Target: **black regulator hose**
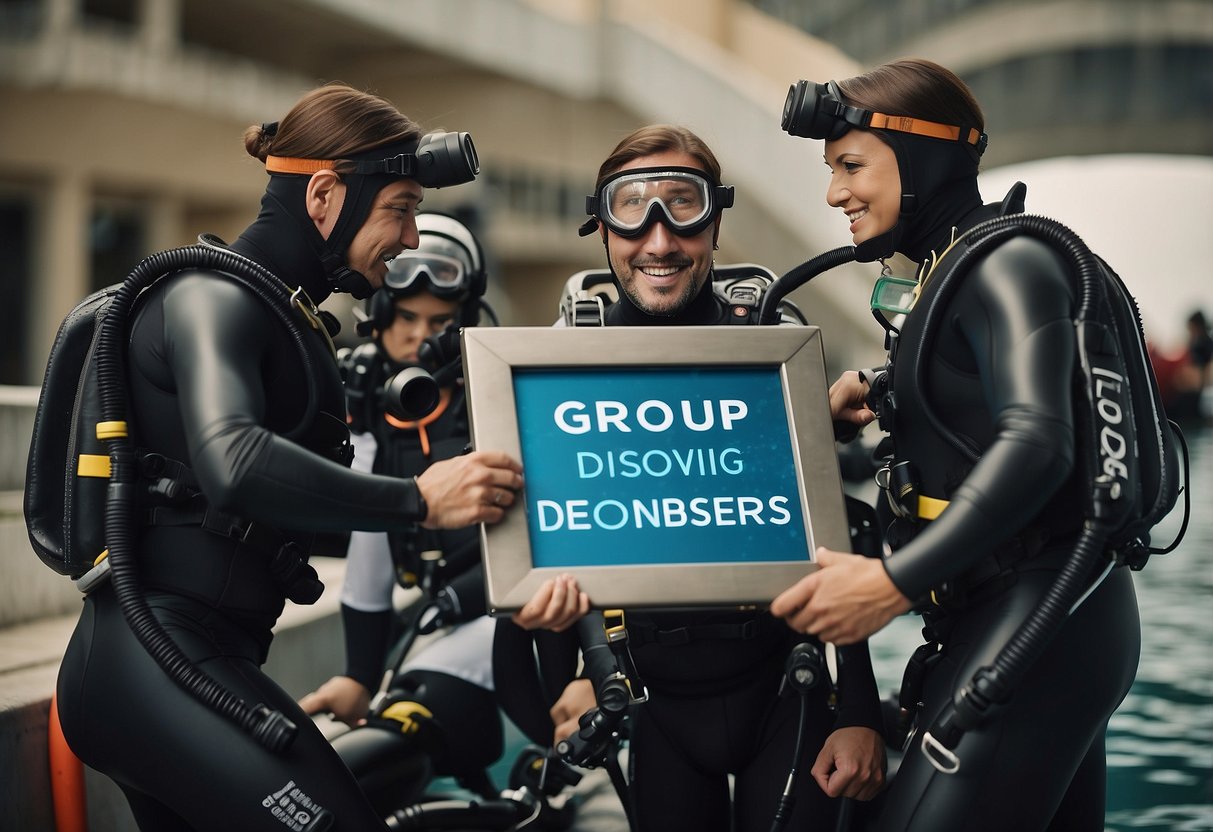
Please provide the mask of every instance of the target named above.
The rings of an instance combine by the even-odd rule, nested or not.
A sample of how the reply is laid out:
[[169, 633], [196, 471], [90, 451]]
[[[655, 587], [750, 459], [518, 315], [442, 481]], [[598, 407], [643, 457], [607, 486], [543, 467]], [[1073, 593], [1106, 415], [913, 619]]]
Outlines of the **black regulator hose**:
[[757, 323], [761, 325], [774, 325], [779, 323], [779, 303], [789, 294], [823, 272], [855, 260], [855, 246], [844, 246], [823, 253], [795, 267], [771, 284], [763, 296], [759, 311]]
[[101, 409], [98, 436], [107, 443], [111, 465], [105, 514], [106, 536], [114, 590], [126, 620], [137, 639], [172, 680], [205, 705], [234, 722], [272, 753], [282, 753], [291, 745], [298, 727], [279, 711], [271, 711], [264, 705], [250, 706], [192, 663], [155, 618], [142, 593], [133, 554], [136, 540], [137, 456], [127, 430], [127, 390], [125, 370], [125, 345], [128, 317], [138, 294], [163, 275], [197, 269], [224, 273], [255, 293], [283, 321], [302, 354], [308, 383], [308, 405], [294, 435], [310, 423], [318, 404], [315, 376], [303, 329], [290, 309], [292, 291], [268, 270], [236, 253], [206, 246], [192, 246], [156, 253], [140, 263], [117, 291], [101, 327], [96, 366]]

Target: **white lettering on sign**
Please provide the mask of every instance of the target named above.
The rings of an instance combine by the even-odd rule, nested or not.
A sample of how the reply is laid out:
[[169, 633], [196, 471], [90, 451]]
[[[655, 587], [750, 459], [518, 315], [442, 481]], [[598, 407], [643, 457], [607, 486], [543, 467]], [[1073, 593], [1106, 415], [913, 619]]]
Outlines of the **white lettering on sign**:
[[764, 525], [786, 526], [791, 520], [787, 496], [776, 495], [764, 500], [754, 495], [735, 496], [697, 497], [687, 500], [675, 497], [622, 500], [606, 499], [593, 503], [583, 499], [557, 501], [548, 499], [536, 500], [536, 508], [539, 531], [590, 531], [596, 529], [612, 531], [628, 526], [640, 529], [647, 527], [658, 528]]
[[610, 400], [588, 403], [572, 400], [559, 403], [553, 413], [554, 422], [561, 431], [569, 434], [606, 433], [613, 430], [628, 434], [636, 428], [653, 433], [668, 431], [676, 422], [690, 430], [700, 432], [711, 430], [718, 424], [722, 430], [730, 430], [748, 415], [748, 407], [744, 401], [732, 399], [718, 400], [704, 400], [697, 404], [687, 400], [680, 400], [675, 406], [656, 398], [639, 403], [633, 415], [624, 403]]

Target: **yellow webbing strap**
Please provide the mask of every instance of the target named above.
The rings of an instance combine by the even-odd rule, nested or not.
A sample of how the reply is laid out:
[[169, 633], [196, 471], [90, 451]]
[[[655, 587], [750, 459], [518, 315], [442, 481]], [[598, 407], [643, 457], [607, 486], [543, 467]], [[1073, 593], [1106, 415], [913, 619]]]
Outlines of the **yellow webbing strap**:
[[78, 458], [77, 475], [83, 477], [109, 478], [111, 474], [111, 465], [109, 456], [105, 455], [85, 454], [80, 454]]

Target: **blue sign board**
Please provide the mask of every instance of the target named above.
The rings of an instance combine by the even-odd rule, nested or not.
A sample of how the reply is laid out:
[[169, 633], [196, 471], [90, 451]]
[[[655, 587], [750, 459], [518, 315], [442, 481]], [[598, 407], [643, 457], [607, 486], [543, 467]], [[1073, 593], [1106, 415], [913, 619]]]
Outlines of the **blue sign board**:
[[808, 561], [809, 553], [779, 367], [772, 366], [712, 368], [665, 366], [653, 368], [598, 369], [514, 368], [513, 385], [526, 480], [526, 509], [533, 567], [569, 568], [618, 565]]

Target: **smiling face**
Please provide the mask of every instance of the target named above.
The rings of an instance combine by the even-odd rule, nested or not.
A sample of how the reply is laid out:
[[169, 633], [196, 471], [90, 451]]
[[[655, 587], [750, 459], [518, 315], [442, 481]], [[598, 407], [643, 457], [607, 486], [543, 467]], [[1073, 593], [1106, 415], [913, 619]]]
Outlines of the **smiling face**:
[[852, 129], [839, 138], [825, 143], [825, 160], [832, 173], [826, 196], [827, 203], [844, 211], [847, 215], [854, 245], [871, 239], [891, 229], [899, 220], [901, 201], [901, 182], [895, 153], [892, 148], [869, 131]]
[[423, 188], [413, 180], [400, 179], [382, 188], [373, 200], [368, 216], [350, 243], [347, 252], [347, 262], [350, 268], [364, 275], [374, 288], [382, 287], [387, 270], [386, 263], [407, 249], [416, 249], [419, 241], [416, 219], [417, 208], [423, 197]]
[[[710, 275], [715, 234], [720, 218], [693, 237], [676, 236], [663, 222], [655, 222], [639, 237], [629, 239], [621, 237], [603, 227], [610, 263], [623, 291], [635, 306], [650, 315], [672, 316], [685, 308], [698, 293]], [[676, 151], [668, 151], [632, 159], [619, 170], [653, 167], [676, 166], [702, 169], [702, 165], [691, 155]]]

